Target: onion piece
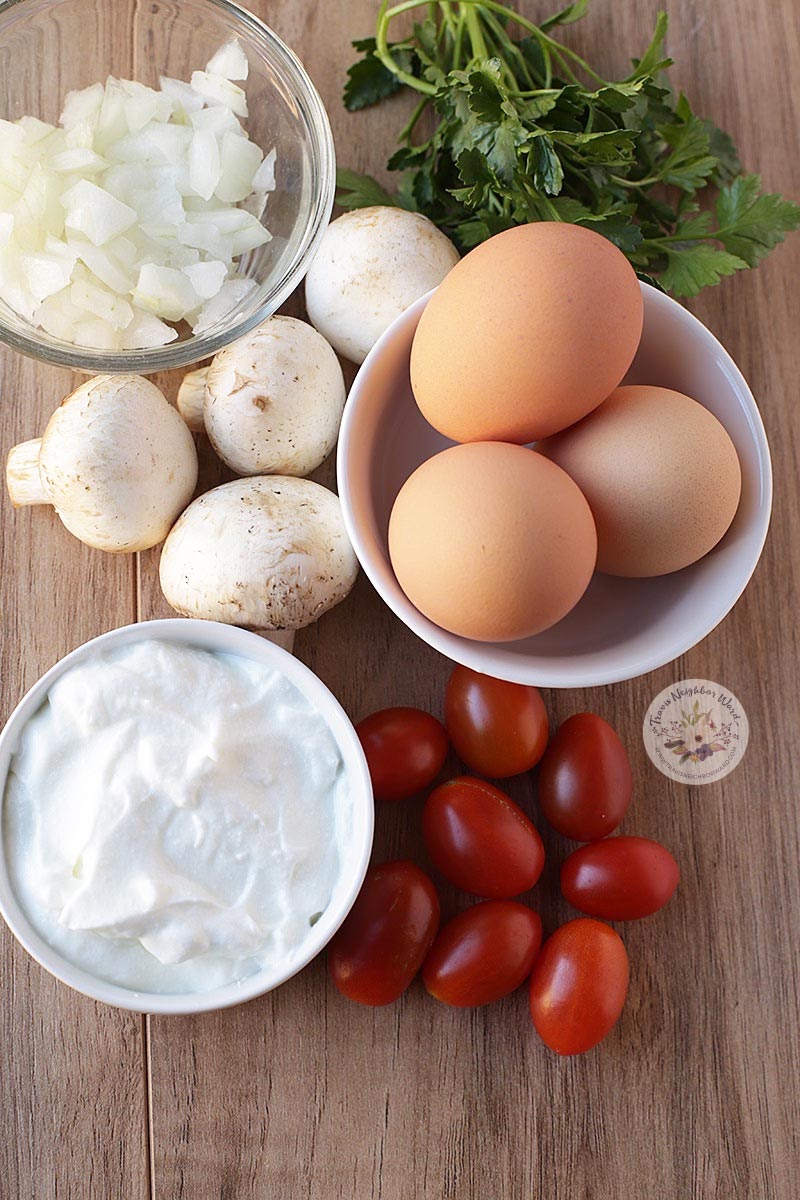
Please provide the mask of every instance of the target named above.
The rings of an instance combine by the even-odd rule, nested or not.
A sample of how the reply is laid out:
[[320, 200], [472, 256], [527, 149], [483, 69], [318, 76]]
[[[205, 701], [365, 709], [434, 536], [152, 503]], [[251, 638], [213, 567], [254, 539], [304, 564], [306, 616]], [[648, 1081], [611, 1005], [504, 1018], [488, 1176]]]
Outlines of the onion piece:
[[120, 349], [129, 349], [152, 348], [177, 340], [178, 332], [175, 328], [168, 325], [151, 313], [139, 311], [134, 308], [134, 316], [130, 325], [122, 332], [120, 340]]
[[205, 101], [187, 82], [166, 76], [161, 76], [159, 81], [162, 92], [173, 102], [173, 115], [178, 114], [185, 117], [203, 108]]
[[66, 211], [65, 226], [83, 234], [96, 246], [103, 245], [135, 224], [137, 217], [136, 210], [122, 202], [99, 186], [87, 180], [81, 180], [62, 196], [62, 203]]
[[79, 123], [86, 123], [96, 129], [106, 92], [103, 83], [96, 83], [84, 89], [68, 92], [59, 121], [62, 127], [67, 130]]
[[221, 76], [204, 71], [193, 71], [191, 78], [191, 85], [207, 102], [225, 105], [233, 111], [238, 117], [247, 117], [248, 113], [245, 91], [234, 83]]
[[203, 305], [193, 323], [193, 332], [197, 334], [203, 334], [215, 326], [256, 290], [256, 283], [250, 278], [235, 277], [227, 280], [217, 294]]
[[204, 300], [212, 299], [219, 293], [228, 274], [228, 264], [222, 261], [214, 261], [200, 262], [184, 267], [184, 274], [188, 277], [197, 296]]
[[109, 167], [107, 161], [88, 147], [75, 147], [59, 152], [52, 157], [50, 163], [51, 169], [57, 172], [70, 173], [94, 174]]
[[178, 321], [197, 308], [200, 298], [194, 290], [190, 281], [183, 272], [171, 267], [145, 263], [140, 270], [136, 286], [133, 293], [133, 301], [136, 306], [168, 320]]
[[245, 53], [237, 39], [232, 39], [217, 51], [207, 65], [206, 71], [210, 74], [220, 75], [226, 79], [244, 81], [248, 76], [248, 61]]
[[276, 185], [275, 175], [276, 151], [273, 147], [265, 156], [260, 166], [253, 176], [252, 183], [253, 190], [257, 192], [269, 192], [274, 190]]
[[210, 199], [219, 183], [221, 171], [220, 149], [213, 131], [200, 129], [193, 133], [189, 153], [189, 179], [193, 190], [204, 199]]
[[251, 194], [253, 178], [262, 161], [262, 155], [258, 146], [248, 140], [226, 131], [222, 136], [220, 147], [220, 175], [214, 193], [218, 200], [229, 203], [237, 203], [244, 200]]
[[116, 330], [124, 330], [130, 325], [134, 315], [132, 306], [123, 298], [115, 295], [108, 289], [83, 278], [78, 278], [72, 284], [70, 290], [70, 298], [74, 306], [107, 321]]

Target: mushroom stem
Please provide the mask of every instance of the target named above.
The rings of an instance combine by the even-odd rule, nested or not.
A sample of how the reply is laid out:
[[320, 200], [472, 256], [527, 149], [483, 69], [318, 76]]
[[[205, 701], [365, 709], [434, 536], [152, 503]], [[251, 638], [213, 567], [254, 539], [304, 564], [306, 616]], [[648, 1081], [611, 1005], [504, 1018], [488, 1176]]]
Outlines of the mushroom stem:
[[204, 403], [206, 391], [206, 383], [209, 367], [203, 367], [187, 373], [180, 386], [177, 397], [177, 408], [188, 427], [193, 432], [203, 432], [205, 427], [204, 418]]
[[293, 653], [296, 630], [282, 630], [254, 629], [253, 631], [289, 653]]
[[14, 506], [18, 507], [41, 504], [49, 504], [50, 500], [42, 485], [39, 468], [39, 460], [42, 438], [37, 438], [19, 444], [13, 447], [8, 455], [6, 467], [6, 479], [9, 495]]

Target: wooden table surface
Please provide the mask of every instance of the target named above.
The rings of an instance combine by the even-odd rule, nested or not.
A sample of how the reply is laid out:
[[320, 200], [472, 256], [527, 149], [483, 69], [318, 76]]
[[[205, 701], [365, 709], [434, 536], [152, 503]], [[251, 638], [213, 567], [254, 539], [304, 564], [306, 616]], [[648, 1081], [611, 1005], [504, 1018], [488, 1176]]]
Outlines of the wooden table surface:
[[[763, 410], [777, 468], [775, 511], [766, 552], [752, 583], [732, 614], [702, 645], [666, 668], [624, 686], [544, 695], [553, 722], [588, 706], [616, 724], [632, 753], [637, 791], [624, 829], [664, 840], [684, 871], [678, 896], [662, 914], [623, 929], [632, 967], [631, 993], [618, 1027], [599, 1049], [577, 1060], [560, 1060], [543, 1048], [530, 1027], [524, 990], [487, 1009], [465, 1012], [438, 1006], [417, 985], [395, 1006], [370, 1011], [347, 1002], [331, 987], [322, 958], [276, 993], [231, 1010], [192, 1018], [143, 1017], [100, 1006], [57, 983], [0, 930], [0, 1195], [5, 1200], [145, 1200], [782, 1200], [797, 1200], [800, 1174], [799, 850], [798, 663], [798, 290], [800, 235], [754, 272], [723, 283], [692, 306], [743, 367]], [[2, 716], [43, 671], [80, 642], [118, 625], [168, 614], [157, 585], [157, 550], [135, 558], [106, 556], [79, 545], [45, 509], [13, 512], [2, 489]], [[800, 8], [795, 0], [671, 0], [669, 50], [676, 59], [675, 78], [701, 110], [729, 129], [770, 188], [799, 196]], [[362, 578], [351, 598], [298, 640], [297, 652], [333, 689], [354, 719], [385, 705], [410, 702], [439, 712], [448, 663], [400, 626]], [[743, 765], [719, 784], [691, 789], [669, 782], [648, 763], [640, 739], [644, 710], [661, 687], [684, 677], [707, 677], [730, 687], [749, 712], [752, 739]], [[300, 53], [328, 105], [341, 164], [379, 171], [400, 121], [398, 105], [350, 117], [339, 104], [350, 39], [372, 33], [375, 0], [251, 0], [251, 5]], [[0, 450], [37, 433], [72, 381], [67, 374], [5, 353], [0, 354]], [[595, 0], [590, 16], [566, 36], [617, 71], [648, 39], [660, 0]], [[376, 858], [422, 854], [417, 803], [377, 812]], [[568, 914], [554, 887], [564, 846], [545, 834], [551, 860], [534, 899], [549, 930]], [[540, 18], [556, 6], [527, 0], [523, 10]], [[531, 781], [522, 778], [510, 790], [529, 804]]]

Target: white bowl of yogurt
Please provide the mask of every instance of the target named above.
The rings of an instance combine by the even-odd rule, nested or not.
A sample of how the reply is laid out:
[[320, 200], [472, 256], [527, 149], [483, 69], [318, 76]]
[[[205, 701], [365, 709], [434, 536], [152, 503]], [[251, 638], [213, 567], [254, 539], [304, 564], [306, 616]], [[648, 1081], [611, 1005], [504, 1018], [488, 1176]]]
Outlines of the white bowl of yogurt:
[[350, 910], [363, 881], [373, 841], [373, 800], [367, 765], [353, 726], [334, 696], [304, 664], [253, 632], [212, 622], [172, 619], [134, 624], [100, 636], [66, 656], [29, 689], [0, 734], [0, 913], [25, 949], [58, 979], [94, 999], [139, 1012], [185, 1014], [226, 1007], [268, 992], [302, 969], [325, 946]]

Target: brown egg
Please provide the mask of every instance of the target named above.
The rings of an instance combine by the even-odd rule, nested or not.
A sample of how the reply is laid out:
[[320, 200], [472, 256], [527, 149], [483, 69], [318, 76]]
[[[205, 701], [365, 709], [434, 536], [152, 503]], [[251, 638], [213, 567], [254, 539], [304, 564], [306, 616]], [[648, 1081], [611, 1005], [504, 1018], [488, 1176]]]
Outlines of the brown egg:
[[405, 483], [394, 504], [389, 526], [389, 552], [398, 581], [411, 602], [427, 617], [446, 630], [471, 639], [504, 642], [526, 637], [552, 626], [578, 602], [588, 583], [595, 565], [596, 537], [590, 509], [578, 488], [561, 469], [529, 448], [500, 443], [474, 443], [448, 448], [421, 465]]
[[619, 388], [598, 408], [573, 427], [540, 443], [537, 449], [561, 466], [574, 479], [588, 500], [595, 519], [598, 539], [597, 569], [609, 574], [630, 577], [658, 576], [681, 569], [707, 554], [725, 534], [737, 510], [741, 489], [741, 467], [732, 440], [717, 418], [699, 403], [680, 393], [656, 386], [625, 386]]
[[417, 404], [429, 423], [455, 441], [498, 440], [523, 444], [559, 431], [592, 411], [621, 382], [636, 352], [642, 332], [643, 306], [640, 285], [632, 268], [620, 250], [599, 234], [576, 225], [544, 222], [525, 225], [500, 233], [472, 251], [451, 270], [424, 310], [411, 349], [411, 381]]

